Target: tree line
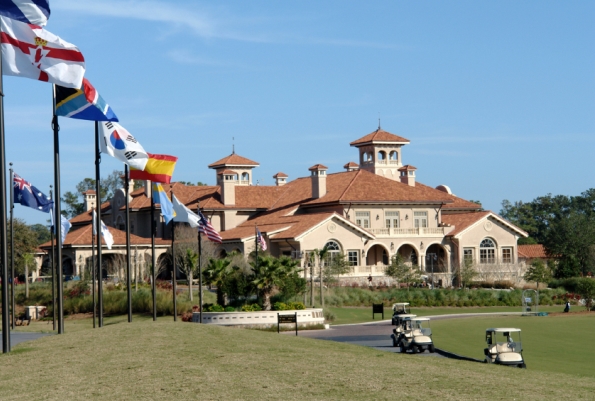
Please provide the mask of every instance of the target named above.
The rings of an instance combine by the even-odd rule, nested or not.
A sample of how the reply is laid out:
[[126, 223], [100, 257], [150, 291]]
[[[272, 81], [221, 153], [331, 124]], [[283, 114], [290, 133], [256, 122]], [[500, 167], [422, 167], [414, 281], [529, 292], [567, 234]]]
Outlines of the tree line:
[[520, 239], [518, 244], [543, 244], [549, 256], [556, 260], [553, 273], [556, 278], [562, 278], [592, 275], [595, 268], [595, 189], [589, 189], [578, 196], [554, 195], [549, 194], [535, 198], [530, 202], [517, 201], [513, 203], [508, 200], [502, 202], [501, 216], [526, 231], [530, 237]]

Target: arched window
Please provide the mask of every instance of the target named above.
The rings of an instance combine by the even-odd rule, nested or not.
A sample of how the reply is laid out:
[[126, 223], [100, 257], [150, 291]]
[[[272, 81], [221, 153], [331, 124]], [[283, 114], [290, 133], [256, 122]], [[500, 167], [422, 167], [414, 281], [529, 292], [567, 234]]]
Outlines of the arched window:
[[386, 152], [382, 151], [379, 151], [377, 156], [379, 161], [383, 161], [386, 160]]
[[249, 174], [247, 172], [243, 172], [245, 173], [242, 173], [241, 178], [242, 181], [248, 181], [249, 179]]
[[328, 252], [328, 258], [329, 260], [333, 260], [337, 255], [341, 253], [341, 248], [339, 244], [335, 241], [331, 240], [325, 244], [325, 246]]
[[389, 157], [391, 161], [398, 161], [398, 152], [396, 151], [391, 151]]
[[480, 264], [495, 264], [495, 254], [496, 246], [493, 240], [489, 238], [486, 238], [481, 241], [480, 246]]

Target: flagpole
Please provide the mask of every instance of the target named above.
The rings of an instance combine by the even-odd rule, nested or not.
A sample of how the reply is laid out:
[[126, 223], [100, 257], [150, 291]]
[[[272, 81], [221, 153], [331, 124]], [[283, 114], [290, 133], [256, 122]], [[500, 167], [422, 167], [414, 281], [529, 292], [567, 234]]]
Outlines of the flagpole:
[[129, 198], [130, 195], [129, 190], [129, 168], [127, 164], [125, 164], [125, 186], [126, 208], [125, 218], [126, 230], [126, 251], [127, 259], [126, 257], [127, 279], [127, 295], [128, 317], [128, 322], [131, 323], [132, 321], [132, 306], [131, 283], [131, 260], [130, 237], [130, 218], [129, 209], [130, 205]]
[[156, 321], [157, 317], [156, 300], [155, 265], [156, 261], [155, 248], [156, 227], [155, 216], [155, 206], [153, 194], [153, 188], [151, 188], [151, 230], [152, 236], [151, 238], [152, 254], [151, 279], [152, 283], [152, 301], [153, 305], [152, 309], [153, 315], [153, 321]]
[[9, 162], [10, 182], [11, 189], [10, 194], [10, 204], [9, 208], [10, 212], [10, 225], [11, 247], [11, 277], [12, 281], [11, 286], [11, 309], [12, 315], [11, 321], [12, 329], [14, 330], [16, 322], [16, 318], [15, 291], [15, 277], [14, 254], [14, 191], [13, 187], [14, 177], [14, 172], [12, 168], [12, 162]]
[[[177, 321], [177, 298], [176, 300], [177, 292], [177, 283], [176, 268], [175, 245], [175, 222], [172, 218], [172, 273], [173, 295], [174, 322]], [[172, 194], [173, 196], [173, 191]]]
[[97, 291], [98, 305], [98, 326], [103, 328], [103, 304], [102, 265], [101, 222], [101, 204], [100, 171], [101, 155], [99, 145], [99, 122], [95, 120], [95, 161], [96, 183], [96, 224], [97, 256], [97, 269], [98, 287]]
[[[53, 327], [53, 331], [56, 331], [56, 298], [55, 294], [56, 284], [55, 261], [54, 231], [55, 229], [55, 218], [53, 215], [54, 211], [52, 209], [51, 214], [52, 219], [52, 224], [50, 229], [51, 243], [51, 264], [52, 286], [52, 307], [53, 315], [52, 319]], [[53, 201], [53, 196], [52, 185], [50, 185], [50, 197]]]
[[[201, 261], [202, 257], [202, 243], [200, 230], [198, 230], [198, 245], [199, 255], [198, 259], [199, 285], [199, 308], [200, 314], [199, 323], [203, 323], [203, 299], [202, 276], [202, 265]], [[201, 207], [197, 206], [198, 215], [200, 216], [200, 208]]]
[[[91, 267], [92, 273], [92, 290], [93, 312], [93, 328], [96, 328], [96, 306], [97, 308], [96, 301], [96, 270], [95, 265], [96, 267], [95, 260], [95, 234], [92, 228], [92, 263]], [[92, 227], [95, 227], [95, 222], [92, 222]]]
[[3, 353], [10, 353], [10, 329], [8, 303], [9, 305], [8, 292], [8, 279], [7, 256], [7, 232], [6, 228], [7, 224], [6, 207], [6, 181], [5, 148], [4, 113], [4, 101], [2, 70], [2, 53], [0, 50], [0, 188], [0, 235], [1, 239], [0, 246], [0, 257], [2, 288], [1, 294], [2, 304], [2, 345]]
[[[59, 127], [58, 120], [56, 113], [56, 84], [52, 85], [53, 103], [53, 118], [52, 122], [54, 145], [54, 184], [56, 196], [54, 201], [55, 209], [55, 219], [61, 219], [61, 198], [60, 175]], [[56, 252], [57, 288], [58, 324], [58, 334], [64, 334], [63, 294], [63, 281], [62, 258], [62, 229], [61, 224], [55, 221], [56, 233], [56, 243], [57, 241]]]

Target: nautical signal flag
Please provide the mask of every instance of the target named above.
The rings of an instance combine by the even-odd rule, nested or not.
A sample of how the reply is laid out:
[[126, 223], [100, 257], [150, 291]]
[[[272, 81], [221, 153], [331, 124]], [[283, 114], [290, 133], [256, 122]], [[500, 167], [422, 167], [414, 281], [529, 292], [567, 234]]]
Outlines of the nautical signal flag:
[[46, 24], [50, 14], [50, 9], [48, 0], [0, 0], [0, 15], [29, 24], [42, 26]]
[[56, 115], [61, 116], [78, 119], [94, 121], [118, 121], [117, 117], [111, 108], [99, 94], [90, 82], [85, 78], [83, 78], [83, 85], [78, 89], [65, 87], [56, 85]]
[[138, 180], [148, 180], [161, 183], [170, 183], [178, 157], [172, 156], [147, 153], [148, 159], [144, 169], [137, 169], [131, 166], [130, 173], [130, 178]]
[[2, 55], [2, 71], [4, 75], [19, 76], [52, 83], [71, 88], [81, 88], [85, 70], [84, 57], [77, 47], [36, 25], [32, 25], [9, 18], [0, 15], [0, 23]]
[[169, 199], [161, 184], [153, 181], [152, 186], [152, 191], [153, 201], [160, 204], [161, 212], [167, 224], [174, 218], [175, 214], [172, 203]]

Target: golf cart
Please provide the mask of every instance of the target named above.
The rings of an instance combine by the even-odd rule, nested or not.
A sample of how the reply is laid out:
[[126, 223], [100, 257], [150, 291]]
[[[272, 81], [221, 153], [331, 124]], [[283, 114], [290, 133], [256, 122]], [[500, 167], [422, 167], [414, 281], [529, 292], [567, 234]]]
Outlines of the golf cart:
[[400, 346], [402, 354], [410, 350], [412, 353], [423, 352], [427, 350], [431, 353], [435, 352], [435, 348], [431, 336], [431, 330], [429, 326], [430, 319], [426, 317], [416, 317], [412, 318], [408, 318], [404, 319], [403, 326], [404, 330], [397, 345]]
[[391, 337], [393, 341], [393, 347], [398, 347], [402, 336], [406, 329], [407, 328], [406, 321], [410, 321], [410, 319], [414, 318], [418, 315], [410, 314], [402, 314], [398, 316], [398, 320], [396, 328], [393, 329], [393, 333]]
[[510, 366], [515, 366], [521, 368], [526, 368], [522, 354], [521, 329], [517, 328], [492, 328], [486, 330], [486, 338], [487, 348], [484, 349], [485, 359], [485, 363], [492, 363]]
[[410, 314], [409, 303], [396, 303], [392, 305], [393, 312], [392, 321], [392, 325], [400, 326], [399, 316], [405, 314]]

